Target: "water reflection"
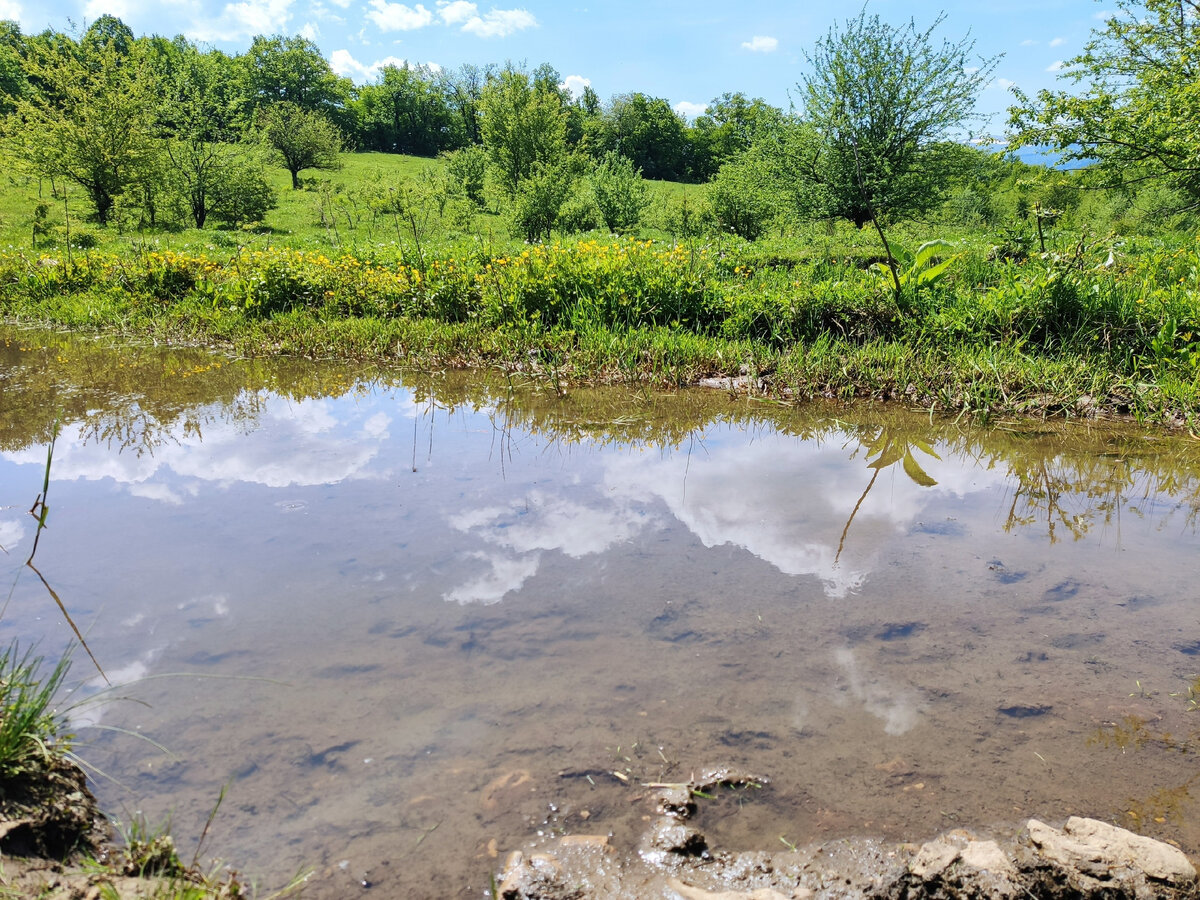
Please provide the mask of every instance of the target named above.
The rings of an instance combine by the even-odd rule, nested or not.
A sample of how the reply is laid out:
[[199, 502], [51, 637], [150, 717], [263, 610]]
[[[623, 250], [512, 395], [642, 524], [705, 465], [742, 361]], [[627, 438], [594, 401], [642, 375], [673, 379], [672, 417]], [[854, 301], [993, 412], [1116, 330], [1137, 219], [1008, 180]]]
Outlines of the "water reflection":
[[[854, 566], [837, 572], [837, 548], [829, 558], [828, 522], [803, 528], [780, 511], [807, 505], [810, 479], [842, 526], [836, 544], [844, 549], [859, 513], [902, 527], [919, 512], [920, 487], [955, 493], [1003, 481], [1009, 496], [1003, 519], [1006, 531], [1040, 529], [1051, 542], [1083, 536], [1097, 527], [1119, 527], [1122, 514], [1159, 523], [1181, 513], [1184, 527], [1195, 529], [1200, 508], [1199, 447], [1160, 436], [1082, 425], [975, 429], [876, 410], [863, 420], [842, 409], [802, 416], [702, 395], [675, 399], [632, 397], [618, 391], [576, 392], [568, 403], [533, 392], [512, 395], [512, 384], [452, 378], [416, 380], [409, 394], [393, 371], [353, 373], [344, 366], [213, 359], [200, 351], [111, 348], [62, 335], [10, 330], [0, 336], [0, 368], [5, 374], [5, 414], [0, 421], [0, 446], [10, 462], [34, 463], [48, 439], [57, 409], [74, 435], [56, 459], [55, 478], [113, 479], [140, 497], [177, 505], [198, 489], [191, 479], [223, 485], [242, 481], [276, 487], [339, 483], [356, 477], [392, 477], [399, 455], [391, 428], [398, 417], [425, 424], [432, 462], [435, 413], [483, 412], [494, 430], [492, 458], [502, 465], [516, 434], [544, 442], [547, 448], [620, 446], [661, 453], [655, 474], [639, 462], [609, 466], [614, 489], [659, 494], [708, 546], [730, 543], [750, 549], [788, 574], [816, 574], [839, 596], [862, 581]], [[528, 499], [537, 510], [502, 542], [489, 535], [485, 522], [458, 518], [454, 526], [512, 550], [561, 549], [573, 556], [601, 550], [575, 550], [527, 533], [539, 521], [560, 540], [564, 519], [588, 541], [629, 539], [628, 511], [612, 508], [606, 520], [589, 521], [581, 508], [554, 510], [546, 497]], [[758, 440], [714, 462], [709, 446], [725, 431], [741, 434], [746, 428], [762, 433]], [[769, 536], [736, 534], [755, 516], [749, 511], [767, 510]], [[826, 479], [845, 472], [844, 460], [860, 459], [869, 473], [863, 481]], [[871, 494], [881, 475], [891, 474], [886, 501], [872, 505]], [[473, 511], [496, 518], [493, 529], [514, 510]], [[242, 438], [266, 429], [272, 441], [246, 442]], [[17, 525], [5, 518], [0, 535], [15, 535]], [[371, 466], [386, 446], [391, 451], [384, 466]], [[166, 469], [175, 474], [171, 487], [155, 476]], [[706, 499], [687, 502], [689, 488]], [[864, 523], [868, 545], [875, 524]]]
[[[103, 707], [103, 721], [165, 740], [173, 758], [104, 735], [91, 749], [129, 788], [111, 795], [117, 808], [175, 809], [178, 826], [202, 825], [218, 789], [234, 775], [225, 852], [251, 870], [287, 877], [302, 864], [329, 870], [312, 896], [343, 896], [341, 859], [397, 896], [448, 896], [485, 889], [491, 840], [503, 851], [526, 837], [531, 822], [631, 836], [645, 812], [615, 779], [559, 778], [559, 772], [605, 773], [618, 764], [660, 781], [665, 768], [731, 761], [774, 776], [772, 791], [721, 823], [720, 840], [773, 843], [867, 830], [917, 838], [953, 822], [1134, 811], [1186, 846], [1200, 847], [1190, 794], [1159, 823], [1163, 785], [1189, 785], [1188, 756], [1155, 744], [1127, 756], [1085, 738], [1132, 715], [1182, 735], [1187, 699], [1173, 696], [1196, 656], [1194, 597], [1176, 574], [1196, 558], [1200, 446], [1123, 427], [1023, 425], [984, 430], [889, 410], [769, 407], [693, 391], [672, 397], [576, 390], [566, 400], [517, 382], [356, 372], [345, 366], [220, 359], [184, 350], [122, 349], [10, 331], [0, 353], [0, 546], [0, 577], [34, 539], [26, 511], [39, 483], [55, 409], [64, 413], [53, 473], [55, 506], [38, 560], [107, 669], [149, 707]], [[20, 584], [0, 631], [64, 642], [46, 598]]]

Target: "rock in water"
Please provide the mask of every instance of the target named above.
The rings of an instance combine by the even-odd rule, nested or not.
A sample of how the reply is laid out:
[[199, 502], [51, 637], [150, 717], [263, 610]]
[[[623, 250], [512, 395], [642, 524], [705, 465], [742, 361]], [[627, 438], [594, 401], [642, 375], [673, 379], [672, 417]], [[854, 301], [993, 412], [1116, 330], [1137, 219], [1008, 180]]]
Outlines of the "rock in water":
[[1131, 832], [1095, 819], [1071, 817], [1061, 831], [1034, 819], [1026, 823], [1030, 840], [1042, 858], [1059, 869], [1073, 886], [1084, 892], [1095, 892], [1108, 885], [1119, 885], [1140, 894], [1146, 880], [1178, 886], [1190, 884], [1196, 880], [1196, 869], [1179, 849], [1163, 842]]

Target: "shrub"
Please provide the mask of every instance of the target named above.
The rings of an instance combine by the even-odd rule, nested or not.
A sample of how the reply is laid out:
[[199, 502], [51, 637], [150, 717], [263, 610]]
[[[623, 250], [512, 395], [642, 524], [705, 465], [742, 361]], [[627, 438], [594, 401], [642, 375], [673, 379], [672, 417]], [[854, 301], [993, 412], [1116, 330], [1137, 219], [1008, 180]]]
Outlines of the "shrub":
[[708, 199], [710, 214], [717, 227], [751, 241], [755, 240], [763, 234], [778, 211], [775, 193], [769, 190], [765, 167], [754, 153], [747, 153], [737, 160], [723, 165], [710, 184]]
[[227, 168], [223, 178], [214, 185], [213, 201], [210, 216], [219, 223], [235, 227], [250, 222], [262, 221], [268, 211], [275, 208], [277, 200], [274, 189], [266, 182], [261, 166], [249, 161], [238, 161]]
[[614, 151], [609, 151], [595, 168], [590, 178], [598, 209], [605, 225], [612, 231], [619, 231], [633, 227], [638, 223], [648, 202], [647, 187], [641, 175], [630, 160]]
[[484, 192], [488, 157], [486, 150], [479, 146], [472, 146], [441, 154], [447, 175], [469, 200], [480, 206], [485, 202]]

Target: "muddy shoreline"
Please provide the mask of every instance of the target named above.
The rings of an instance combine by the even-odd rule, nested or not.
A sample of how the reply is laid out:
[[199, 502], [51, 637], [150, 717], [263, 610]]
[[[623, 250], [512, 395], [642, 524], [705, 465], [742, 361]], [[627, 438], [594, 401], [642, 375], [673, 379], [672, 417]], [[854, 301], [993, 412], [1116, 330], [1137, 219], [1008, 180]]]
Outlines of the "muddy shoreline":
[[[645, 830], [635, 846], [614, 841], [611, 833], [544, 834], [504, 856], [487, 893], [498, 900], [601, 900], [605, 898], [663, 898], [667, 900], [925, 900], [1048, 898], [1136, 900], [1200, 897], [1196, 867], [1178, 847], [1095, 819], [1073, 816], [1060, 824], [1031, 819], [1022, 824], [986, 829], [956, 828], [921, 844], [862, 837], [791, 846], [777, 851], [737, 851], [713, 845], [704, 830], [705, 805], [718, 791], [770, 790], [768, 777], [726, 765], [702, 767], [682, 783], [646, 783], [638, 796], [647, 809]], [[88, 788], [84, 772], [68, 760], [53, 757], [42, 770], [0, 784], [0, 849], [5, 859], [3, 885], [17, 895], [59, 900], [177, 896], [185, 889], [213, 899], [244, 896], [237, 874], [227, 869], [205, 874], [180, 862], [170, 836], [162, 834], [147, 842], [119, 843]], [[343, 884], [347, 896], [371, 891], [372, 883]], [[327, 872], [313, 877], [319, 894], [331, 888]]]
[[1071, 816], [1060, 828], [1033, 818], [1021, 825], [982, 831], [960, 827], [923, 843], [896, 843], [869, 836], [795, 846], [779, 851], [734, 851], [711, 845], [703, 827], [703, 804], [717, 790], [765, 789], [769, 781], [763, 776], [723, 766], [705, 768], [682, 784], [645, 784], [653, 809], [637, 847], [616, 845], [609, 834], [575, 834], [542, 838], [508, 854], [490, 892], [503, 900], [588, 900], [606, 898], [663, 898], [669, 900], [802, 900], [857, 898], [864, 900], [954, 900], [958, 898], [1102, 898], [1106, 900], [1197, 897], [1196, 867], [1179, 848], [1095, 819]]
[[86, 772], [52, 747], [45, 755], [17, 772], [0, 776], [0, 889], [6, 897], [34, 897], [44, 900], [141, 900], [145, 898], [189, 898], [193, 900], [230, 900], [246, 896], [237, 872], [220, 866], [204, 872], [194, 859], [189, 865], [181, 860], [169, 831], [127, 827], [122, 836], [101, 810], [89, 786]]

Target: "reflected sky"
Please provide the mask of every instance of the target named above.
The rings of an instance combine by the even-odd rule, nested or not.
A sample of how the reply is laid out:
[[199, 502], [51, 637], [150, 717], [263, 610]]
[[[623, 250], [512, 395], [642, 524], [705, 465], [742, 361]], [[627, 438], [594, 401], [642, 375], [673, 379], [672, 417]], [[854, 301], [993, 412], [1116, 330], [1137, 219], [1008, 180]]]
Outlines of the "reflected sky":
[[[62, 410], [38, 564], [114, 683], [146, 704], [88, 706], [74, 721], [141, 731], [171, 744], [171, 760], [112, 738], [91, 750], [135, 795], [111, 789], [115, 807], [179, 809], [177, 821], [204, 824], [216, 790], [236, 776], [230, 826], [243, 867], [259, 871], [330, 865], [352, 853], [329, 836], [396, 857], [389, 896], [452, 896], [458, 887], [429, 880], [462, 869], [463, 847], [515, 846], [567, 769], [611, 771], [615, 746], [657, 748], [688, 766], [732, 759], [769, 772], [788, 795], [778, 814], [842, 833], [874, 832], [880, 815], [935, 830], [950, 812], [968, 819], [1083, 808], [1107, 816], [1111, 785], [1170, 779], [1186, 757], [1097, 777], [1078, 737], [1143, 700], [1130, 685], [1150, 685], [1164, 705], [1194, 664], [1198, 622], [1188, 578], [1199, 548], [1200, 449], [1194, 442], [1128, 428], [1007, 422], [986, 430], [896, 410], [769, 407], [699, 392], [649, 396], [614, 390], [553, 392], [476, 377], [360, 377], [343, 369], [234, 360], [220, 367], [72, 343], [58, 336], [0, 346], [0, 375], [6, 378], [0, 442], [0, 582], [10, 595], [0, 639], [39, 640], [51, 654], [73, 637], [43, 585], [23, 565], [36, 531], [28, 510], [41, 489], [48, 437]], [[513, 770], [529, 771], [540, 793], [481, 807], [478, 794]], [[600, 831], [640, 823], [641, 808], [614, 796], [594, 806]], [[434, 821], [417, 801], [438, 796], [445, 823], [422, 839], [431, 863], [403, 854]], [[104, 684], [80, 656], [73, 673], [99, 692]], [[1030, 772], [1035, 752], [1066, 767]], [[988, 765], [988, 797], [979, 797], [979, 760]], [[762, 819], [762, 833], [775, 844], [782, 825]], [[602, 788], [579, 778], [580, 804]], [[1148, 712], [1185, 716], [1182, 702]], [[646, 770], [649, 781], [679, 774]]]
[[[861, 437], [830, 422], [815, 441], [760, 428], [753, 432], [717, 421], [694, 431], [684, 448], [612, 448], [588, 439], [567, 445], [529, 435], [511, 435], [501, 451], [495, 445], [496, 410], [450, 412], [420, 405], [402, 389], [335, 398], [293, 400], [273, 394], [258, 398], [254, 429], [214, 417], [202, 434], [182, 426], [166, 430], [152, 453], [124, 453], [67, 426], [56, 443], [52, 483], [103, 482], [132, 497], [176, 507], [249, 486], [290, 491], [364, 481], [402, 505], [404, 488], [435, 486], [442, 500], [447, 483], [438, 468], [457, 467], [459, 453], [479, 460], [484, 472], [503, 476], [460, 493], [456, 504], [438, 502], [443, 514], [424, 528], [450, 528], [462, 578], [442, 591], [445, 601], [496, 604], [535, 575], [546, 552], [581, 560], [670, 525], [685, 527], [705, 547], [728, 545], [752, 554], [785, 575], [816, 578], [827, 596], [838, 599], [860, 588], [872, 569], [879, 545], [908, 531], [934, 503], [1003, 487], [1006, 473], [940, 446], [938, 457], [923, 458], [924, 471], [935, 484], [920, 485], [894, 464], [875, 481]], [[45, 463], [44, 449], [35, 446], [3, 454], [5, 484], [36, 483], [36, 473]], [[19, 516], [0, 518], [0, 534], [16, 547], [27, 537]], [[419, 459], [418, 473], [410, 471], [414, 449]]]
[[[287, 499], [272, 501], [281, 512], [306, 511], [305, 489], [364, 482], [379, 500], [403, 505], [407, 490], [432, 498], [434, 516], [420, 527], [427, 532], [450, 530], [456, 573], [440, 594], [448, 602], [494, 604], [519, 589], [537, 573], [547, 552], [578, 560], [669, 527], [684, 527], [706, 548], [729, 546], [747, 552], [787, 576], [815, 578], [828, 598], [842, 598], [860, 589], [876, 565], [879, 549], [928, 518], [973, 495], [1011, 496], [1020, 491], [1009, 468], [931, 436], [915, 477], [894, 459], [872, 469], [872, 441], [878, 442], [882, 430], [847, 426], [835, 419], [821, 420], [808, 438], [758, 425], [709, 421], [670, 446], [620, 445], [586, 436], [565, 442], [551, 432], [520, 433], [494, 405], [445, 409], [399, 388], [371, 389], [335, 397], [295, 399], [268, 393], [256, 395], [253, 427], [210, 408], [203, 432], [183, 422], [164, 427], [150, 452], [127, 452], [95, 437], [95, 429], [64, 427], [56, 445], [51, 483], [96, 482], [115, 487], [129, 497], [177, 508], [251, 486], [287, 492]], [[1, 452], [0, 487], [9, 499], [35, 488], [45, 457], [44, 447]], [[33, 538], [29, 520], [12, 505], [0, 512], [0, 546], [16, 552]], [[1134, 512], [1156, 506], [1152, 497], [1143, 496]]]

